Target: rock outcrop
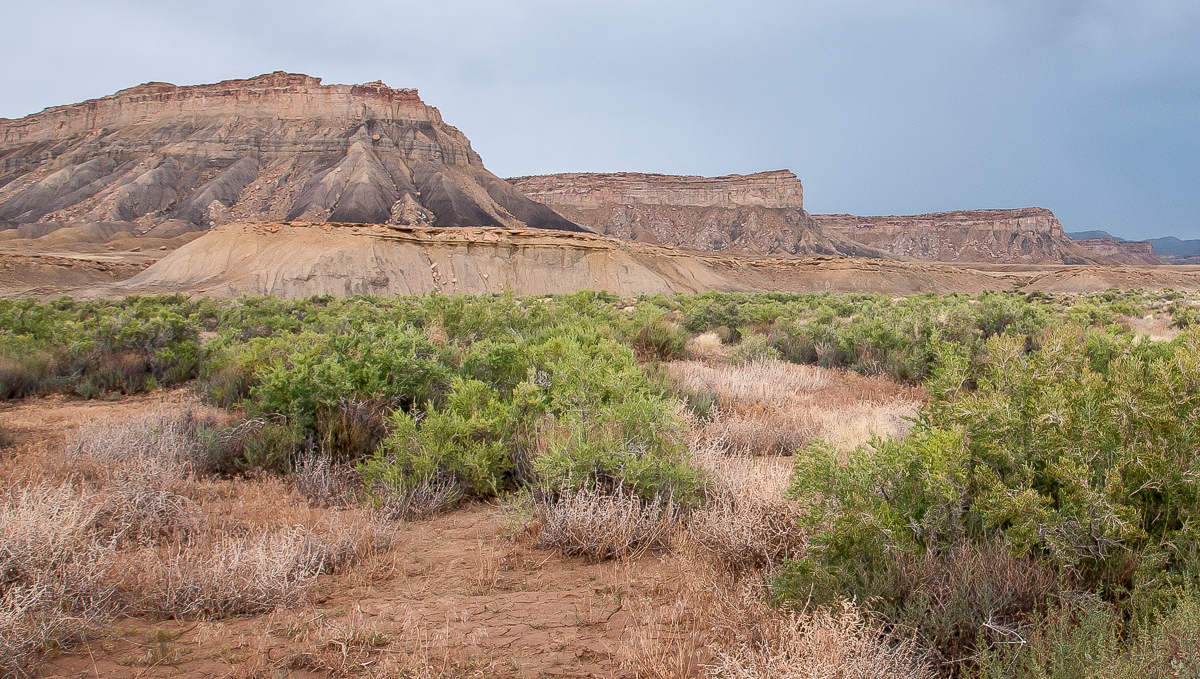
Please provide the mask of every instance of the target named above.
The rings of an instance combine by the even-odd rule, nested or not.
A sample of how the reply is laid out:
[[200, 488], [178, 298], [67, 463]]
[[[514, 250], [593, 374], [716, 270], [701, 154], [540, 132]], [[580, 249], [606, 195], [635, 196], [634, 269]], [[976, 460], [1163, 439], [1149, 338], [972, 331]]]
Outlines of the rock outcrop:
[[1083, 249], [1066, 237], [1061, 224], [1051, 211], [1041, 208], [959, 211], [918, 215], [865, 217], [845, 214], [819, 214], [812, 217], [827, 230], [846, 238], [899, 256], [922, 260], [970, 263], [1092, 264], [1113, 262], [1105, 257]]
[[580, 231], [579, 227], [488, 172], [462, 132], [443, 122], [438, 110], [423, 103], [414, 89], [392, 89], [379, 82], [357, 85], [322, 85], [319, 78], [279, 72], [258, 77], [190, 87], [152, 82], [84, 103], [51, 108], [18, 120], [0, 119], [0, 225], [112, 223], [135, 224], [139, 233], [165, 225], [171, 232], [202, 229], [238, 220], [281, 220], [383, 223], [416, 226], [496, 226]]
[[1165, 264], [1164, 260], [1156, 255], [1151, 243], [1143, 241], [1139, 242], [1119, 240], [1112, 237], [1103, 237], [1099, 238], [1073, 239], [1073, 243], [1097, 255], [1108, 258], [1123, 264], [1133, 264], [1154, 265]]
[[575, 222], [610, 237], [698, 251], [727, 251], [762, 254], [817, 254], [878, 256], [878, 252], [825, 232], [803, 209], [803, 190], [800, 180], [788, 170], [752, 174], [709, 177], [632, 173], [575, 173], [511, 178], [507, 181], [530, 197]]

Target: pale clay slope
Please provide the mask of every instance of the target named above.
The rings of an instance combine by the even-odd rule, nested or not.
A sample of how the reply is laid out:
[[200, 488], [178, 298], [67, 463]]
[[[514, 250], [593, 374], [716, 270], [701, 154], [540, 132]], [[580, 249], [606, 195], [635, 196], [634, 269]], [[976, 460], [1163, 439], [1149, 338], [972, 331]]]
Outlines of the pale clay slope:
[[545, 295], [597, 288], [624, 296], [665, 293], [698, 293], [706, 291], [881, 292], [900, 295], [1012, 289], [1030, 275], [975, 271], [953, 266], [845, 258], [761, 257], [689, 252], [596, 236], [543, 230], [463, 228], [416, 228], [329, 224], [242, 223], [219, 227], [170, 254], [140, 274], [120, 283], [67, 291], [75, 297], [118, 297], [130, 294], [182, 293], [220, 297], [269, 294], [290, 297], [314, 295], [402, 295], [436, 293]]
[[454, 229], [407, 232], [357, 226], [320, 227], [252, 224], [222, 226], [176, 251], [137, 276], [106, 289], [89, 290], [86, 296], [180, 291], [222, 297], [248, 294], [293, 297], [313, 295], [409, 295], [435, 292], [477, 294], [511, 292], [520, 295], [552, 294], [599, 288], [623, 295], [678, 292], [693, 293], [711, 289], [750, 289], [719, 276], [692, 256], [646, 255], [606, 239], [586, 238], [577, 243], [562, 244], [554, 236], [498, 230]]

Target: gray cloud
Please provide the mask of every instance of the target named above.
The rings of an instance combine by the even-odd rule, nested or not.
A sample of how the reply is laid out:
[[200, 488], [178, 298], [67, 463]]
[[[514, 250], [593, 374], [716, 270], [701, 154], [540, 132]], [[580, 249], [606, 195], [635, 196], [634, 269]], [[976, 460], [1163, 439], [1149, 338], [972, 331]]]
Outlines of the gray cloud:
[[884, 0], [581, 2], [565, 0], [402, 2], [150, 2], [141, 0], [25, 3], [0, 0], [10, 27], [9, 53], [20, 57], [0, 72], [0, 116], [17, 117], [47, 106], [95, 97], [151, 79], [187, 84], [254, 75], [277, 69], [305, 72], [335, 83], [381, 79], [394, 86], [414, 86], [470, 137], [493, 172], [512, 175], [575, 170], [631, 170], [708, 174], [790, 167], [804, 179], [810, 209], [868, 214], [1040, 205], [1054, 209], [1069, 229], [1105, 229], [1129, 238], [1173, 234], [1200, 238], [1200, 5], [1192, 0], [917, 0], [901, 3]]

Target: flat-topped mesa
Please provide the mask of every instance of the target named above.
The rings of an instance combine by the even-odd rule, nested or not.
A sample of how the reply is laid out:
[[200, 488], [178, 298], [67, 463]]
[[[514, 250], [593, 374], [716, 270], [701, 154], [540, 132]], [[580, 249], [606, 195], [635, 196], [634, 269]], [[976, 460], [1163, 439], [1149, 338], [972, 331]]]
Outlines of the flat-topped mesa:
[[195, 86], [177, 86], [169, 83], [153, 82], [122, 90], [112, 95], [75, 104], [52, 107], [18, 120], [0, 119], [0, 143], [7, 145], [122, 126], [167, 123], [180, 116], [188, 116], [195, 122], [232, 115], [283, 120], [338, 120], [361, 119], [421, 121], [441, 124], [441, 117], [437, 110], [424, 104], [415, 89], [391, 89], [379, 81], [358, 85], [321, 85], [321, 79], [301, 74], [277, 72], [256, 77]]
[[69, 225], [116, 221], [164, 236], [236, 221], [283, 221], [383, 223], [414, 226], [490, 226], [546, 228], [577, 231], [582, 228], [530, 199], [486, 170], [464, 134], [443, 121], [437, 109], [423, 103], [414, 89], [393, 89], [378, 81], [359, 85], [322, 85], [319, 78], [279, 72], [248, 79], [185, 87], [152, 82], [78, 104], [50, 108], [18, 120], [0, 120], [0, 227], [38, 222]]
[[1125, 264], [1140, 264], [1157, 265], [1166, 263], [1163, 259], [1156, 255], [1152, 244], [1147, 242], [1124, 241], [1109, 237], [1102, 238], [1072, 239], [1075, 244], [1095, 254], [1115, 260]]
[[700, 251], [736, 251], [753, 253], [871, 255], [875, 252], [826, 233], [803, 211], [803, 189], [800, 180], [788, 169], [751, 174], [710, 177], [633, 173], [573, 173], [512, 178], [507, 181], [530, 197], [579, 224], [611, 237]]
[[819, 214], [813, 216], [824, 228], [843, 237], [899, 256], [947, 262], [994, 263], [1060, 263], [1075, 264], [1106, 263], [1105, 258], [1081, 248], [1066, 237], [1062, 225], [1050, 210], [1034, 207], [1008, 210], [967, 210], [904, 216], [880, 216], [866, 217], [844, 214]]
[[743, 175], [735, 174], [715, 177], [685, 176], [639, 173], [575, 173], [513, 178], [508, 180], [529, 196], [552, 207], [561, 206], [583, 209], [596, 209], [607, 203], [631, 203], [647, 205], [667, 205], [697, 207], [763, 207], [779, 209], [803, 209], [803, 189], [800, 180], [788, 169]]

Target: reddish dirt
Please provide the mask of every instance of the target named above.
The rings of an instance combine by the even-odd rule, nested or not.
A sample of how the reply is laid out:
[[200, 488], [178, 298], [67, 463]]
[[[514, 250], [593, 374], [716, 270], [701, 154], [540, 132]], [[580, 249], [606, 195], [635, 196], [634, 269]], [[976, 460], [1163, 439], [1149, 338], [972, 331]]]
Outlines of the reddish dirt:
[[[259, 616], [213, 621], [120, 619], [95, 632], [85, 645], [54, 656], [38, 673], [43, 677], [226, 677], [325, 676], [636, 677], [628, 661], [635, 625], [682, 587], [682, 571], [673, 556], [649, 554], [621, 562], [592, 563], [533, 548], [524, 536], [507, 534], [508, 516], [499, 505], [471, 504], [435, 519], [399, 526], [392, 548], [349, 573], [322, 576], [306, 607]], [[40, 467], [47, 472], [71, 429], [97, 418], [135, 419], [190, 400], [186, 388], [103, 401], [87, 401], [59, 396], [29, 399], [0, 406], [0, 425], [15, 436], [16, 444], [0, 461], [0, 479], [13, 480]]]

